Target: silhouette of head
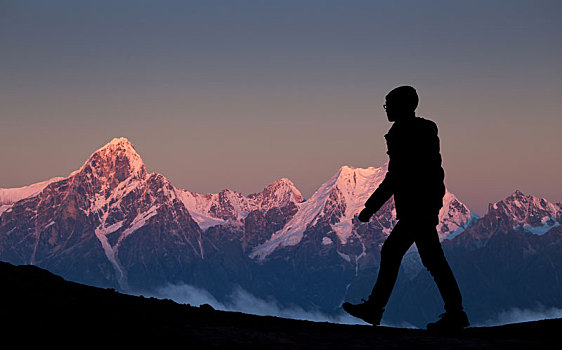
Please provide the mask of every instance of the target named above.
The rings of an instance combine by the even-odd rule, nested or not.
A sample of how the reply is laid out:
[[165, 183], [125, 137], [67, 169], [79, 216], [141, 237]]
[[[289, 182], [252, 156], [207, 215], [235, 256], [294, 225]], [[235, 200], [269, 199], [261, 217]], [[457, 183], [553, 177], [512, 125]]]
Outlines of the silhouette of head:
[[385, 103], [384, 108], [385, 108], [388, 120], [392, 122], [415, 116], [415, 110], [417, 107], [419, 100], [416, 90], [410, 86], [400, 86], [389, 92], [385, 98]]

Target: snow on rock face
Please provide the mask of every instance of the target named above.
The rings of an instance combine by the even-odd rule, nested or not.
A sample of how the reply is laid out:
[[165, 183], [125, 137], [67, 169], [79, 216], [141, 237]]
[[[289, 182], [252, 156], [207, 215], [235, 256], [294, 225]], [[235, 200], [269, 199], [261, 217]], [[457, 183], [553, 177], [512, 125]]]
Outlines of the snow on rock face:
[[465, 230], [469, 226], [477, 220], [478, 216], [472, 212], [462, 203], [458, 200], [456, 196], [447, 190], [443, 200], [443, 206], [439, 213], [439, 222], [437, 229], [440, 240], [453, 238]]
[[341, 242], [345, 244], [347, 240], [352, 233], [353, 228], [352, 219], [364, 208], [364, 204], [381, 182], [386, 174], [387, 169], [386, 165], [380, 168], [376, 168], [370, 167], [365, 169], [343, 166], [335, 176], [336, 180], [327, 201], [321, 216], [327, 217], [331, 227], [337, 235]]
[[1, 205], [0, 206], [0, 216], [6, 211], [8, 211], [12, 206], [12, 204], [3, 204]]
[[201, 229], [206, 230], [207, 228], [226, 223], [226, 219], [219, 218], [212, 215], [210, 210], [212, 203], [216, 200], [215, 195], [211, 194], [205, 195], [181, 189], [177, 189], [178, 196], [193, 218], [197, 222]]
[[549, 203], [546, 199], [524, 194], [517, 189], [512, 195], [501, 201], [489, 206], [489, 212], [499, 218], [507, 218], [514, 229], [521, 227], [531, 233], [536, 234], [543, 234], [552, 228], [560, 226], [562, 219], [562, 211], [560, 203]]
[[366, 169], [342, 166], [337, 173], [320, 187], [309, 200], [301, 204], [297, 213], [280, 231], [274, 233], [269, 240], [257, 248], [250, 254], [251, 258], [257, 257], [264, 258], [280, 246], [289, 246], [299, 244], [307, 227], [316, 225], [321, 220], [327, 220], [341, 242], [345, 242], [352, 232], [353, 227], [352, 222], [353, 217], [364, 207], [364, 203], [383, 180], [387, 170], [387, 165], [380, 168], [370, 167]]
[[231, 190], [225, 189], [218, 193], [204, 195], [177, 188], [178, 195], [180, 199], [195, 220], [203, 230], [214, 226], [228, 223], [232, 225], [240, 225], [245, 217], [254, 210], [267, 211], [273, 208], [280, 208], [285, 207], [291, 204], [299, 205], [303, 200], [301, 193], [290, 180], [283, 178], [264, 188], [262, 192], [251, 194], [247, 196]]
[[197, 222], [203, 230], [213, 226], [229, 222], [236, 225], [240, 225], [242, 220], [249, 212], [253, 210], [253, 204], [242, 194], [231, 190], [225, 189], [218, 193], [204, 195], [177, 188], [179, 197], [196, 222]]

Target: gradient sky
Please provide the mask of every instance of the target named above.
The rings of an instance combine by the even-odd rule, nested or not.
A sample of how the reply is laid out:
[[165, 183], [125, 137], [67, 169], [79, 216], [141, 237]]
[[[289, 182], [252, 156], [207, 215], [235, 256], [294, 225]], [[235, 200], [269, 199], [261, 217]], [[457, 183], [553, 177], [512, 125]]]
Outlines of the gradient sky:
[[135, 146], [150, 171], [162, 173], [176, 186], [205, 194], [229, 188], [246, 194], [256, 192], [280, 177], [289, 177], [307, 198], [344, 164], [359, 167], [380, 166], [388, 160], [383, 136], [390, 126], [382, 108], [387, 91], [404, 83], [416, 87], [421, 98], [418, 115], [434, 120], [439, 126], [447, 187], [479, 215], [485, 213], [489, 202], [501, 200], [517, 189], [556, 202], [562, 201], [562, 117], [562, 3], [558, 1], [314, 1], [211, 1], [0, 1], [0, 187], [18, 187], [57, 176], [65, 176], [82, 165], [89, 155], [114, 137], [126, 136]]

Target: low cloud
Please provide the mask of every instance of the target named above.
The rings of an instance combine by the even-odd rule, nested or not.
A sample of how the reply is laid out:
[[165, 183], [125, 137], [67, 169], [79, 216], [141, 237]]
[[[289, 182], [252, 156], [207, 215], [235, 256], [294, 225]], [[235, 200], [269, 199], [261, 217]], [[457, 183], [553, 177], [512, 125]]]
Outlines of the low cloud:
[[[335, 315], [330, 315], [317, 311], [306, 310], [298, 306], [285, 307], [272, 298], [265, 299], [257, 297], [239, 287], [234, 289], [224, 302], [220, 302], [210, 293], [203, 289], [185, 284], [181, 285], [170, 285], [158, 289], [153, 296], [162, 299], [170, 299], [178, 303], [196, 306], [207, 304], [218, 310], [240, 312], [263, 316], [273, 316], [293, 319], [344, 324], [366, 325], [368, 324], [343, 312]], [[501, 312], [496, 316], [482, 323], [471, 325], [475, 327], [492, 326], [557, 318], [562, 318], [562, 309], [539, 306], [533, 309], [526, 309], [514, 308]], [[411, 328], [417, 328], [406, 322], [398, 324], [388, 323], [383, 320], [382, 325], [390, 327]]]
[[[320, 322], [326, 322], [344, 324], [348, 324], [367, 325], [367, 323], [353, 317], [344, 312], [334, 315], [328, 315], [319, 311], [310, 311], [297, 306], [286, 307], [281, 305], [273, 298], [265, 299], [259, 298], [239, 287], [234, 289], [232, 293], [228, 296], [227, 301], [220, 302], [207, 291], [193, 286], [184, 284], [185, 285], [170, 285], [158, 289], [154, 297], [171, 299], [178, 303], [187, 304], [194, 306], [199, 306], [203, 304], [208, 304], [217, 310], [243, 312], [244, 313], [265, 316], [273, 316], [287, 318]], [[399, 326], [412, 328], [411, 324], [395, 325], [382, 323], [387, 326]]]
[[491, 326], [525, 322], [543, 320], [545, 319], [562, 318], [562, 309], [556, 308], [547, 308], [539, 305], [536, 309], [527, 309], [513, 308], [499, 313], [496, 317], [476, 326]]

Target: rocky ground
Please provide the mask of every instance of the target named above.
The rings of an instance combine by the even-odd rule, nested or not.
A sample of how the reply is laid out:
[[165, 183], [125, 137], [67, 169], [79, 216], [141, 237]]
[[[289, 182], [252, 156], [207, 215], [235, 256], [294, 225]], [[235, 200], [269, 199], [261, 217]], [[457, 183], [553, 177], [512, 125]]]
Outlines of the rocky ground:
[[35, 266], [16, 266], [6, 263], [0, 263], [0, 275], [2, 279], [0, 294], [0, 305], [2, 312], [0, 333], [3, 344], [15, 341], [19, 348], [31, 345], [69, 347], [103, 346], [107, 348], [174, 344], [174, 347], [211, 349], [215, 348], [278, 349], [489, 349], [556, 348], [562, 341], [562, 319], [547, 320], [492, 327], [470, 328], [454, 334], [435, 334], [424, 330], [337, 324], [304, 321], [213, 310], [210, 306], [195, 307], [179, 304], [171, 301], [120, 294], [111, 289], [101, 289], [66, 281], [61, 278]]

